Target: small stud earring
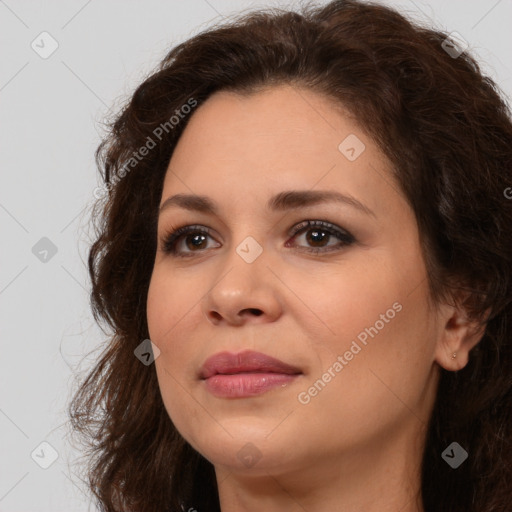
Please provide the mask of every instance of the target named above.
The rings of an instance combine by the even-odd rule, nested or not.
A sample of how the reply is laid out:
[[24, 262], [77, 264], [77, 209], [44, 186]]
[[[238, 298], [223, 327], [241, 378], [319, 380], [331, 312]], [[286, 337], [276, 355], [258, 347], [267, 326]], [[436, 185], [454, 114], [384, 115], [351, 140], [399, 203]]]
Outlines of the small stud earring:
[[455, 359], [457, 355], [455, 351], [452, 355], [452, 359]]

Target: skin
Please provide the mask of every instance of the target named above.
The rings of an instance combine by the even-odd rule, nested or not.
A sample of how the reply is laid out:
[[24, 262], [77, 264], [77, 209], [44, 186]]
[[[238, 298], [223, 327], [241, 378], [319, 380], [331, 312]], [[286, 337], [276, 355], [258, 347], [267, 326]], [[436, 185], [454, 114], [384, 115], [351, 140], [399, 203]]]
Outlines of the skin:
[[[458, 307], [444, 304], [430, 309], [426, 273], [415, 215], [391, 175], [391, 163], [355, 121], [329, 99], [312, 91], [280, 84], [247, 96], [224, 91], [216, 92], [192, 114], [169, 163], [161, 203], [176, 193], [206, 195], [218, 205], [218, 216], [171, 206], [159, 214], [158, 247], [147, 300], [147, 317], [151, 340], [162, 351], [155, 362], [160, 389], [167, 412], [183, 437], [215, 466], [222, 512], [247, 511], [422, 511], [420, 492], [420, 465], [426, 425], [434, 403], [440, 367], [455, 372], [466, 365], [469, 350], [482, 338]], [[303, 373], [288, 385], [251, 398], [226, 399], [212, 396], [197, 375], [206, 358], [221, 351], [237, 352], [247, 349], [259, 351], [300, 368]], [[332, 190], [353, 196], [376, 214], [372, 217], [348, 205], [330, 202], [284, 211], [268, 211], [265, 206], [271, 195], [290, 190]], [[396, 302], [403, 307], [376, 333], [346, 365], [306, 405], [298, 400], [351, 346], [357, 335], [377, 322]], [[179, 250], [192, 255], [180, 258], [162, 251], [165, 234], [176, 227], [198, 224], [213, 230], [199, 248], [192, 243], [193, 234], [178, 241]], [[318, 242], [307, 229], [294, 237], [287, 232], [303, 220], [323, 220], [351, 233], [356, 240], [352, 245], [338, 247], [339, 241], [333, 234]], [[351, 162], [337, 146], [351, 133], [365, 144], [365, 150]], [[250, 264], [235, 250], [249, 235], [262, 247], [262, 253]], [[259, 459], [250, 467], [237, 455], [248, 442]], [[307, 248], [327, 246], [338, 249], [318, 254], [308, 253]]]

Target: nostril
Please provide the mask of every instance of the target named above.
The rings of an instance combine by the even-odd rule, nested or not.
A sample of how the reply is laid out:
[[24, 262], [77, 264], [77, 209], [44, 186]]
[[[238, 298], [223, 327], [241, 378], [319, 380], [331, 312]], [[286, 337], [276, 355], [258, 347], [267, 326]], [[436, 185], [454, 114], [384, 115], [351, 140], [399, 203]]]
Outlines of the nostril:
[[254, 308], [249, 308], [248, 311], [257, 316], [260, 316], [262, 313], [262, 311], [258, 309]]
[[214, 311], [213, 312], [212, 310], [211, 315], [215, 320], [221, 320], [222, 318], [222, 317], [218, 312]]

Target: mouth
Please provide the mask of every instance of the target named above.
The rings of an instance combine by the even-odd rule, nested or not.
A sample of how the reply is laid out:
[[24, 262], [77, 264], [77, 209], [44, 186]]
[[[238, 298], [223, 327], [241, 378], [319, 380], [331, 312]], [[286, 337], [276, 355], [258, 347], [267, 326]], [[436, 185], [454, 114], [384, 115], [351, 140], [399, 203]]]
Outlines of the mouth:
[[277, 387], [284, 387], [303, 373], [300, 369], [284, 362], [261, 353], [250, 351], [245, 351], [237, 354], [226, 352], [219, 353], [207, 359], [200, 371], [199, 378], [205, 382], [206, 389], [215, 396], [226, 398], [239, 398], [258, 395]]

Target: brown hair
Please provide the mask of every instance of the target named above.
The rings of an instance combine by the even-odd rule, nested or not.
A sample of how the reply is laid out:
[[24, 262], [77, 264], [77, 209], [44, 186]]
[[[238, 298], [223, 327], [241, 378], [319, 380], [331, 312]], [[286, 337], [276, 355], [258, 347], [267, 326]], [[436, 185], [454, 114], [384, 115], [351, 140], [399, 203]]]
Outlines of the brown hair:
[[[248, 94], [268, 86], [287, 83], [326, 95], [351, 113], [393, 163], [395, 176], [417, 218], [433, 299], [462, 301], [470, 316], [486, 325], [484, 336], [470, 354], [469, 364], [458, 372], [442, 371], [423, 458], [422, 496], [425, 512], [506, 512], [512, 501], [512, 312], [511, 308], [512, 202], [505, 192], [512, 184], [512, 125], [509, 108], [494, 81], [482, 75], [476, 61], [466, 51], [455, 59], [441, 46], [448, 34], [414, 24], [393, 10], [378, 4], [339, 0], [320, 7], [309, 5], [297, 13], [275, 8], [249, 13], [204, 32], [171, 49], [156, 71], [140, 85], [115, 121], [95, 154], [109, 195], [95, 204], [96, 239], [89, 252], [89, 270], [92, 281], [91, 301], [95, 320], [106, 322], [114, 331], [103, 355], [74, 398], [69, 410], [74, 428], [90, 441], [88, 481], [103, 511], [174, 511], [193, 507], [201, 511], [220, 511], [213, 465], [193, 449], [176, 430], [163, 405], [154, 365], [144, 366], [134, 355], [134, 349], [148, 336], [146, 299], [155, 256], [157, 215], [167, 164], [191, 114], [173, 124], [167, 121], [193, 98], [200, 106], [214, 91], [227, 90]], [[469, 453], [469, 458], [455, 470], [440, 457], [444, 449], [455, 440]], [[130, 160], [150, 138], [157, 144], [142, 159]]]

